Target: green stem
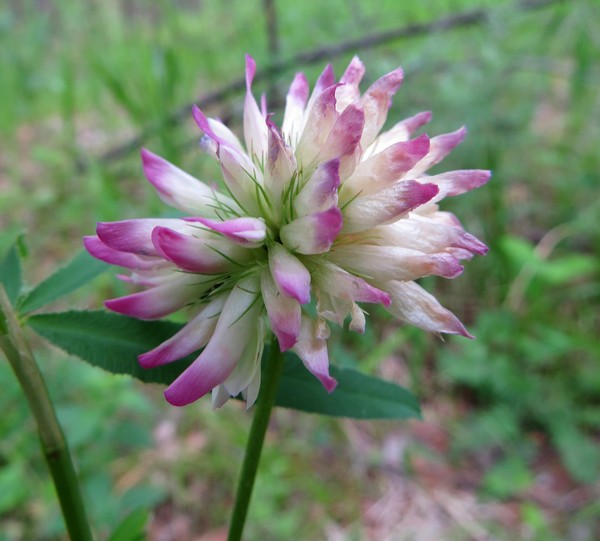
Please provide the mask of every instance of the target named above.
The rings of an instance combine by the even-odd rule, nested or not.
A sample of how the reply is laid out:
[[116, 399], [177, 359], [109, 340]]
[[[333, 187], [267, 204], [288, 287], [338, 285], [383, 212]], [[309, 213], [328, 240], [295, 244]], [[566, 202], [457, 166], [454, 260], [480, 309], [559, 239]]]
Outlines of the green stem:
[[13, 369], [26, 397], [31, 411], [36, 421], [42, 450], [52, 477], [60, 503], [67, 530], [72, 541], [92, 541], [93, 537], [87, 518], [75, 470], [69, 448], [55, 413], [45, 382], [2, 285], [0, 285], [0, 349], [3, 350]]
[[264, 440], [275, 398], [279, 381], [282, 371], [284, 358], [274, 337], [271, 343], [265, 377], [261, 383], [261, 387], [247, 444], [246, 451], [239, 480], [234, 508], [227, 541], [241, 541], [244, 527]]

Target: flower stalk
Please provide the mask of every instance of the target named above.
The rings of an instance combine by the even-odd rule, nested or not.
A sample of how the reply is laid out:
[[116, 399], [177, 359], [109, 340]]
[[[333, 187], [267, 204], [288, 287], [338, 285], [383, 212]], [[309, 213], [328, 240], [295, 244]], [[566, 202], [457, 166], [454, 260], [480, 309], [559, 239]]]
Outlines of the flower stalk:
[[0, 348], [5, 354], [27, 399], [31, 412], [36, 421], [41, 447], [53, 480], [60, 503], [63, 516], [70, 538], [74, 541], [89, 541], [93, 540], [71, 454], [66, 440], [59, 423], [43, 377], [19, 324], [3, 286], [0, 283]]
[[238, 541], [242, 540], [242, 535], [260, 459], [262, 449], [271, 413], [275, 400], [279, 381], [282, 373], [284, 357], [275, 338], [273, 337], [268, 357], [265, 378], [261, 385], [260, 393], [257, 402], [238, 484], [237, 492], [227, 541]]

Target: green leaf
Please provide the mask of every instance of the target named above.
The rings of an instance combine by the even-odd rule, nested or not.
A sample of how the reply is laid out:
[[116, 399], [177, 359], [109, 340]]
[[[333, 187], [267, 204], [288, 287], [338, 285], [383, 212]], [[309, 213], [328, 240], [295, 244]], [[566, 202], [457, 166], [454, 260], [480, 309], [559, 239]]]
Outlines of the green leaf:
[[[182, 326], [168, 321], [143, 321], [102, 311], [85, 312], [71, 311], [60, 313], [35, 315], [29, 318], [29, 323], [34, 330], [54, 344], [71, 354], [113, 373], [129, 375], [148, 383], [170, 384], [191, 362], [195, 356], [163, 366], [147, 370], [140, 367], [137, 361], [137, 355], [152, 349], [175, 333]], [[310, 374], [295, 355], [286, 354], [286, 361], [276, 400], [276, 405], [306, 412], [361, 419], [400, 419], [420, 416], [418, 401], [409, 391], [395, 384], [369, 376], [354, 370], [331, 367], [331, 373], [338, 381], [338, 388], [329, 395], [318, 380]]]
[[550, 430], [555, 444], [561, 456], [562, 460], [572, 477], [581, 483], [594, 483], [600, 475], [600, 453], [596, 442], [577, 427], [567, 422], [560, 420], [552, 420], [550, 424]]
[[26, 313], [34, 311], [59, 298], [77, 289], [103, 272], [108, 268], [107, 264], [94, 258], [87, 251], [82, 251], [64, 266], [60, 268], [53, 274], [36, 286], [21, 299], [18, 307], [21, 313]]
[[110, 536], [107, 541], [142, 541], [146, 538], [144, 530], [149, 519], [149, 511], [144, 509], [137, 509], [132, 512], [122, 520]]
[[517, 269], [527, 265], [533, 274], [554, 285], [558, 285], [590, 274], [597, 270], [598, 266], [597, 258], [584, 254], [566, 254], [560, 257], [548, 260], [540, 258], [531, 242], [515, 236], [505, 236], [500, 241], [500, 247]]
[[27, 501], [28, 495], [27, 486], [23, 483], [23, 479], [27, 477], [27, 473], [24, 467], [25, 461], [17, 461], [10, 463], [4, 464], [0, 471], [0, 513], [4, 514], [10, 510], [18, 508], [23, 502]]
[[520, 237], [509, 235], [505, 235], [499, 241], [499, 246], [506, 256], [517, 269], [519, 269], [525, 265], [529, 265], [537, 270], [542, 263], [535, 251], [535, 245], [528, 240]]
[[20, 259], [17, 240], [9, 249], [0, 263], [0, 281], [4, 286], [9, 299], [14, 306], [20, 292], [22, 284], [22, 279]]
[[547, 261], [545, 265], [541, 266], [539, 272], [541, 277], [552, 284], [559, 285], [591, 274], [597, 271], [598, 267], [598, 261], [596, 257], [590, 255], [578, 254], [570, 254], [555, 260]]
[[483, 490], [488, 494], [499, 499], [506, 499], [523, 492], [529, 488], [534, 482], [533, 475], [524, 459], [518, 456], [509, 456], [493, 465], [491, 469], [486, 472], [482, 484]]
[[132, 118], [142, 124], [146, 113], [140, 106], [138, 102], [124, 83], [127, 79], [119, 77], [113, 70], [99, 62], [92, 62], [92, 67], [114, 100], [128, 112]]
[[150, 369], [144, 369], [137, 363], [137, 356], [154, 348], [177, 332], [181, 325], [165, 321], [144, 321], [104, 311], [67, 311], [67, 312], [33, 315], [28, 320], [29, 325], [42, 336], [68, 353], [112, 373], [129, 375], [146, 383], [156, 383], [169, 384], [187, 367], [193, 358]]
[[303, 365], [295, 355], [286, 354], [286, 361], [276, 400], [276, 405], [306, 412], [338, 417], [346, 417], [358, 419], [391, 419], [420, 418], [420, 410], [418, 402], [414, 395], [404, 388], [396, 384], [373, 377], [351, 369], [340, 369], [334, 366], [330, 367], [331, 375], [337, 379], [338, 385], [330, 395], [320, 383]]

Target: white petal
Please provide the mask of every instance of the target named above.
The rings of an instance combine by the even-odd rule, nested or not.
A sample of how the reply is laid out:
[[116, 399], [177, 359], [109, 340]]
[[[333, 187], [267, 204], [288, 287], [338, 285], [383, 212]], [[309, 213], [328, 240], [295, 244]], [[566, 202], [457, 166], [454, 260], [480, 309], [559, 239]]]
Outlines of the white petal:
[[344, 210], [344, 222], [343, 233], [354, 233], [363, 231], [399, 220], [409, 212], [431, 200], [438, 192], [437, 186], [433, 184], [423, 184], [414, 180], [406, 180], [372, 194], [359, 195], [346, 204], [342, 203]]
[[282, 132], [287, 141], [294, 147], [296, 146], [303, 126], [304, 109], [307, 102], [309, 89], [307, 80], [303, 73], [297, 73], [294, 79], [287, 95], [284, 117], [282, 124]]
[[265, 116], [261, 112], [253, 95], [251, 88], [256, 69], [255, 61], [248, 55], [246, 55], [246, 95], [244, 105], [244, 136], [247, 150], [250, 156], [254, 158], [255, 163], [265, 163], [267, 154], [267, 128]]
[[403, 282], [393, 281], [388, 283], [386, 287], [392, 298], [392, 304], [387, 308], [390, 313], [411, 324], [428, 331], [462, 335], [469, 338], [473, 338], [454, 314], [445, 308], [430, 294], [414, 282]]
[[259, 301], [259, 277], [251, 276], [240, 281], [231, 292], [223, 308], [213, 335], [208, 344], [201, 354], [165, 391], [165, 396], [170, 403], [177, 406], [182, 406], [195, 401], [223, 383], [232, 373], [258, 331], [259, 316], [262, 305]]
[[301, 304], [294, 298], [281, 294], [276, 285], [272, 277], [269, 269], [265, 268], [262, 274], [261, 281], [261, 287], [263, 299], [271, 327], [278, 340], [281, 351], [285, 351], [289, 349], [297, 342], [300, 330], [301, 310]]
[[279, 244], [274, 244], [269, 251], [269, 267], [273, 278], [279, 291], [284, 295], [295, 299], [302, 304], [307, 304], [310, 300], [310, 287], [311, 277], [309, 272], [300, 260], [293, 255], [283, 246]]
[[310, 318], [303, 316], [302, 321], [300, 337], [293, 349], [309, 371], [319, 379], [328, 392], [332, 392], [337, 385], [337, 381], [329, 375], [329, 364], [326, 340], [321, 339], [317, 337], [317, 325]]
[[384, 282], [390, 280], [396, 280], [407, 281], [430, 275], [436, 275], [448, 278], [454, 278], [462, 272], [463, 268], [453, 256], [447, 253], [433, 254], [427, 254], [414, 250], [396, 247], [364, 245], [340, 245], [334, 247], [329, 253], [329, 259], [350, 272], [359, 275], [376, 282]]

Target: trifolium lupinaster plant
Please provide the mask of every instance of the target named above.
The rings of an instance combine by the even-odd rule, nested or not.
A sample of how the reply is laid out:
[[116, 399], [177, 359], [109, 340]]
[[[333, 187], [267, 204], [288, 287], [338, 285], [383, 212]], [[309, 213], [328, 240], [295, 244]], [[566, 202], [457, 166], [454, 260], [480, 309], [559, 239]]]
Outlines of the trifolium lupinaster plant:
[[327, 342], [331, 325], [348, 325], [351, 331], [362, 333], [365, 329], [365, 304], [380, 304], [399, 319], [428, 331], [470, 336], [460, 321], [414, 280], [431, 275], [454, 278], [464, 270], [460, 261], [488, 251], [485, 245], [463, 229], [456, 216], [437, 207], [442, 198], [462, 194], [485, 183], [491, 174], [483, 170], [456, 170], [433, 175], [426, 173], [465, 138], [465, 128], [432, 137], [414, 134], [432, 118], [427, 111], [402, 120], [383, 132], [392, 98], [402, 83], [403, 73], [400, 67], [377, 80], [362, 94], [358, 88], [366, 68], [355, 56], [337, 83], [331, 66], [326, 67], [311, 90], [304, 74], [298, 72], [289, 88], [281, 127], [275, 124], [264, 96], [258, 104], [251, 89], [256, 69], [255, 61], [247, 55], [242, 140], [225, 125], [194, 107], [193, 116], [203, 134], [200, 147], [213, 159], [218, 160], [223, 176], [223, 189], [216, 189], [214, 179], [199, 180], [145, 148], [141, 154], [145, 174], [164, 202], [184, 213], [180, 219], [135, 219], [98, 224], [97, 235], [84, 238], [87, 249], [94, 257], [132, 271], [123, 278], [142, 290], [105, 302], [109, 309], [135, 318], [156, 319], [184, 309], [189, 316], [188, 323], [170, 339], [138, 357], [141, 365], [148, 368], [169, 363], [201, 350], [195, 361], [164, 391], [167, 401], [181, 407], [212, 391], [213, 404], [218, 407], [241, 393], [249, 406], [255, 402], [260, 388], [262, 347], [272, 331], [277, 340], [273, 347], [293, 351], [330, 393], [338, 382], [330, 375]]

